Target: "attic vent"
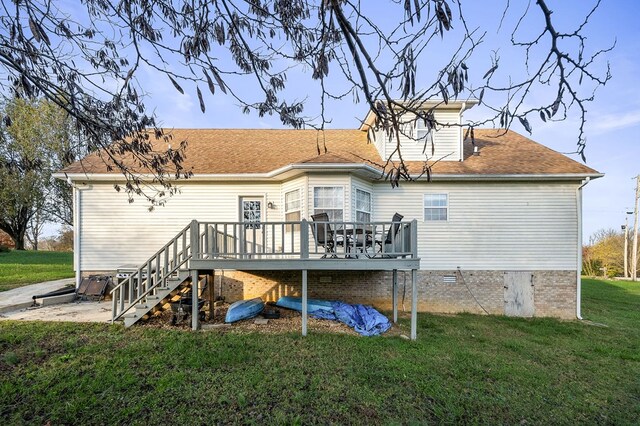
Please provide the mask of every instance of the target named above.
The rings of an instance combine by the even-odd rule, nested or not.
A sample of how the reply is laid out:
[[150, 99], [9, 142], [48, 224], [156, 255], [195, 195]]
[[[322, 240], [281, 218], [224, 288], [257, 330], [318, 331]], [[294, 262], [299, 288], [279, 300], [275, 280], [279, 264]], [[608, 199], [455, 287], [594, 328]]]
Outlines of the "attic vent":
[[444, 275], [443, 278], [443, 283], [449, 284], [453, 284], [457, 283], [457, 279], [456, 275]]

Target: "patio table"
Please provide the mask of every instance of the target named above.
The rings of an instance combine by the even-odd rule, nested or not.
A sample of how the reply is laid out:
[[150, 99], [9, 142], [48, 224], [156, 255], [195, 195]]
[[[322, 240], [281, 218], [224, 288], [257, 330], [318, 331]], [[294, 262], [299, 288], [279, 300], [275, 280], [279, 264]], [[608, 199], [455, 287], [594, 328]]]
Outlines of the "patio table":
[[[344, 258], [358, 258], [357, 253], [354, 257], [351, 253], [352, 248], [361, 249], [363, 254], [367, 257], [371, 257], [371, 255], [367, 254], [366, 249], [373, 246], [373, 227], [369, 225], [365, 226], [359, 227], [351, 227], [335, 230], [336, 234], [342, 235], [346, 237], [346, 241], [345, 245], [347, 252]], [[355, 235], [355, 248], [353, 241]]]

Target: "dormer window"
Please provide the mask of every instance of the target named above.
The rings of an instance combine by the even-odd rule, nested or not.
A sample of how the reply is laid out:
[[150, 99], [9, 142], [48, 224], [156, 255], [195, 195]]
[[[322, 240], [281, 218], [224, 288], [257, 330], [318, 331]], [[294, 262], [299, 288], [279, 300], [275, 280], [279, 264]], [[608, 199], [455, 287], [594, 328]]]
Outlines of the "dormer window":
[[414, 126], [414, 136], [417, 141], [422, 142], [429, 140], [431, 131], [427, 127], [423, 119], [416, 119]]
[[[363, 123], [361, 131], [369, 131], [369, 140], [373, 142], [382, 159], [395, 161], [399, 160], [400, 154], [397, 149], [402, 148], [401, 157], [407, 161], [423, 161], [427, 159], [442, 161], [463, 161], [463, 133], [459, 130], [464, 121], [461, 113], [478, 102], [474, 100], [456, 101], [452, 100], [446, 104], [441, 100], [434, 99], [425, 101], [407, 102], [407, 108], [403, 108], [403, 103], [399, 102], [398, 112], [402, 114], [398, 118], [400, 126], [398, 136], [389, 133], [389, 129], [382, 125], [385, 117], [376, 117], [377, 110], [370, 111]], [[379, 129], [374, 127], [380, 125]]]

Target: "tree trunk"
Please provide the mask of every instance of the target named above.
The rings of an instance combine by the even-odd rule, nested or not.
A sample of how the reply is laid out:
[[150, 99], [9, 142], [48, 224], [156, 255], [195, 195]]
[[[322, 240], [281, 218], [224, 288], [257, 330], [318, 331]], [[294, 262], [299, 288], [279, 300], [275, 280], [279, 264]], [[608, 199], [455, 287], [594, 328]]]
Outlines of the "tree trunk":
[[14, 242], [15, 246], [15, 250], [25, 250], [25, 239], [24, 232], [22, 235], [16, 236], [11, 236]]

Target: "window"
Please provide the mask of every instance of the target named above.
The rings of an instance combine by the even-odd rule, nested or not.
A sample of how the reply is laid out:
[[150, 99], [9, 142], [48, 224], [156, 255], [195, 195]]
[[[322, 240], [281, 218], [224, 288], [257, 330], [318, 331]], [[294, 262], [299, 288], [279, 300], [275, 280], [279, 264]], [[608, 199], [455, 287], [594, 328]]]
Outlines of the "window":
[[261, 226], [260, 223], [262, 217], [261, 200], [243, 200], [242, 202], [243, 216], [243, 220], [245, 229], [260, 229]]
[[300, 221], [301, 217], [301, 200], [300, 191], [301, 190], [298, 189], [285, 193], [285, 221], [289, 222]]
[[314, 187], [314, 214], [327, 213], [330, 221], [343, 221], [344, 197], [344, 187]]
[[[296, 222], [301, 220], [301, 193], [300, 189], [296, 189], [285, 193], [285, 201], [284, 205], [285, 215], [285, 221], [290, 222]], [[286, 225], [287, 232], [293, 231], [294, 232], [298, 232], [301, 226], [297, 224], [295, 225]]]
[[424, 120], [420, 119], [416, 119], [414, 127], [415, 131], [415, 137], [416, 141], [421, 142], [425, 142], [430, 141], [431, 136], [430, 131], [426, 126]]
[[424, 194], [424, 221], [448, 221], [448, 194]]
[[371, 193], [360, 189], [356, 189], [355, 198], [355, 206], [356, 218], [355, 218], [357, 222], [371, 222], [372, 200]]

